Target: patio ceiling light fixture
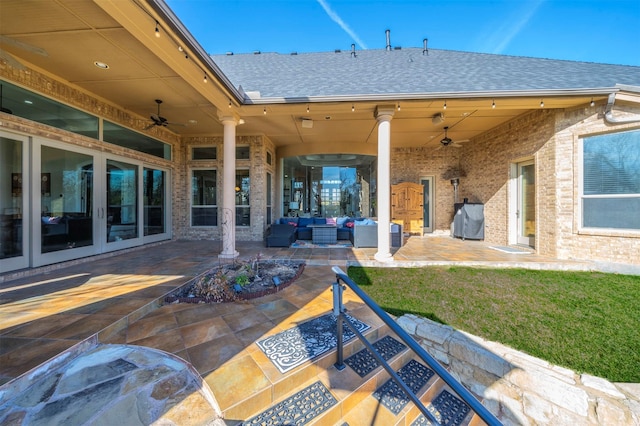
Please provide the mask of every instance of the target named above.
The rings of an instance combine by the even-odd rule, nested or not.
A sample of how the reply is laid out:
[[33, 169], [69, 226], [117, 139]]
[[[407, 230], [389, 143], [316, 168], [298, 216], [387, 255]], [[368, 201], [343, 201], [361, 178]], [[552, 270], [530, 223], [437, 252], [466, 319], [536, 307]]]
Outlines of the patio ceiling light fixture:
[[446, 111], [447, 107], [447, 103], [445, 99], [443, 106], [443, 110], [444, 108]]
[[492, 109], [496, 109], [494, 108], [496, 107], [495, 100], [492, 100], [492, 106], [491, 104]]
[[159, 26], [159, 23], [156, 19], [155, 24], [155, 37], [160, 38], [161, 34], [160, 36]]
[[540, 108], [543, 108], [544, 106], [544, 102], [542, 99], [540, 103]]

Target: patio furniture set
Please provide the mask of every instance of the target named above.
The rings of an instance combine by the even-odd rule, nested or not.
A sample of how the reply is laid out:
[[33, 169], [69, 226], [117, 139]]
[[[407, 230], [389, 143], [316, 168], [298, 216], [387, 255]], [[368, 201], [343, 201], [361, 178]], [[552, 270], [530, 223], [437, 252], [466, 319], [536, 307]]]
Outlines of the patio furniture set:
[[[308, 218], [302, 217], [282, 217], [270, 226], [265, 237], [265, 246], [270, 247], [289, 247], [297, 240], [310, 240], [315, 244], [334, 244], [341, 240], [349, 240], [354, 248], [369, 247], [377, 247], [378, 225], [376, 221], [368, 218], [360, 218], [344, 217], [334, 218], [312, 217]], [[391, 224], [392, 246], [400, 246], [402, 242], [402, 227], [397, 224]]]

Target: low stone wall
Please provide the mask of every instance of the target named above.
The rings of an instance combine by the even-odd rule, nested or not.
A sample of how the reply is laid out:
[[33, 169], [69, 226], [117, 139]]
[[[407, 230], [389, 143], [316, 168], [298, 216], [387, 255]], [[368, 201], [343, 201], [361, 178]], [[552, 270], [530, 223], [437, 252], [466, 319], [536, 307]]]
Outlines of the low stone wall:
[[491, 342], [417, 316], [409, 314], [399, 318], [398, 323], [430, 354], [449, 369], [452, 375], [472, 392], [483, 400], [483, 404], [506, 425], [640, 425], [640, 384], [615, 384], [601, 378], [585, 374], [578, 374], [568, 369], [553, 365], [495, 342]]

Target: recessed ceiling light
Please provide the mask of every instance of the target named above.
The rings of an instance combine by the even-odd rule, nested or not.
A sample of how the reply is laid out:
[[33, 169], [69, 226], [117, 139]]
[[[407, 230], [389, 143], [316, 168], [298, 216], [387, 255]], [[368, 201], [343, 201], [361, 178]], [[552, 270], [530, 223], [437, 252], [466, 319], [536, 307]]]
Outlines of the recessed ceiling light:
[[98, 61], [94, 61], [94, 65], [99, 68], [102, 69], [109, 69], [109, 65], [103, 62]]
[[187, 123], [194, 125], [198, 123], [197, 120], [192, 119], [187, 121], [189, 122]]
[[30, 104], [29, 105], [33, 104], [33, 101], [29, 100], [24, 100], [25, 105], [26, 104]]

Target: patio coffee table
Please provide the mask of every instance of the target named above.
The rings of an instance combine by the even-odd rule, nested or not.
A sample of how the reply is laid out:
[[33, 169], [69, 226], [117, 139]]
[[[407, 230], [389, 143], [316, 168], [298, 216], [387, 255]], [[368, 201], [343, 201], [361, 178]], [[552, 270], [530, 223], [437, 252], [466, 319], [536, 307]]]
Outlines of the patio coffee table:
[[315, 244], [333, 244], [337, 243], [337, 225], [320, 224], [307, 225], [312, 228], [312, 242]]

